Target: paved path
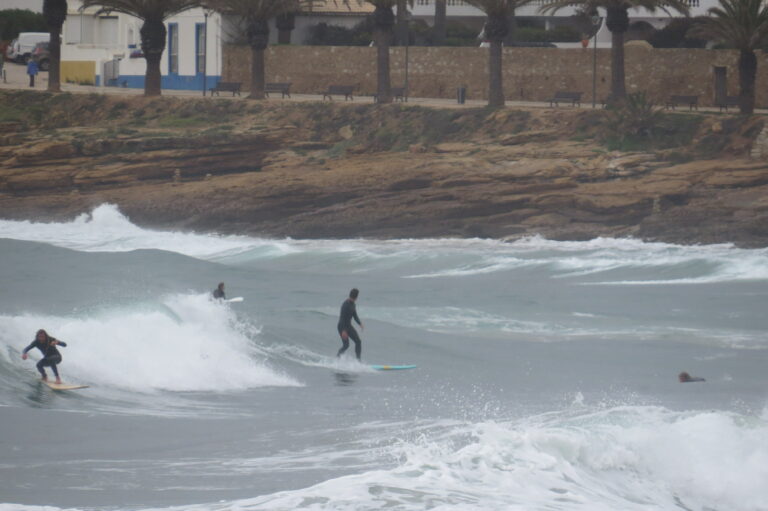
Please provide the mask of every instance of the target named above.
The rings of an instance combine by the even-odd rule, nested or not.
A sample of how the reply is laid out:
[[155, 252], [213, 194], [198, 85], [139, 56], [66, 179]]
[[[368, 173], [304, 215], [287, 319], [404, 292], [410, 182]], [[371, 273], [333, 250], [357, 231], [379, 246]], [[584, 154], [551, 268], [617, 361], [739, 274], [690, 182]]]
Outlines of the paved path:
[[[29, 81], [26, 72], [26, 66], [18, 64], [5, 62], [5, 81], [0, 80], [0, 89], [29, 89]], [[459, 105], [455, 99], [431, 98], [411, 98], [407, 99], [409, 105], [413, 105], [446, 108], [472, 108], [483, 107], [488, 103], [484, 100], [476, 100], [468, 99], [465, 104]], [[71, 84], [66, 83], [61, 85], [62, 91], [74, 93], [97, 93], [117, 95], [143, 95], [143, 89], [112, 87], [101, 87]], [[292, 94], [291, 98], [281, 99], [277, 93], [267, 101], [277, 102], [288, 101], [298, 102], [323, 101], [319, 94]], [[506, 107], [545, 108], [550, 108], [549, 102], [515, 101], [506, 100]], [[202, 97], [202, 91], [178, 90], [171, 90], [165, 89], [161, 92], [164, 96], [185, 97]], [[48, 88], [48, 72], [39, 72], [34, 90], [44, 91]], [[368, 96], [358, 96], [354, 103], [372, 102], [372, 98]], [[720, 112], [718, 107], [700, 107], [699, 112]], [[591, 101], [583, 102], [581, 108], [586, 109], [592, 109]], [[754, 113], [763, 114], [768, 114], [768, 109], [756, 109]], [[233, 99], [232, 94], [223, 93], [217, 97]], [[688, 112], [687, 108], [679, 108], [676, 112]], [[245, 93], [240, 97], [233, 97], [240, 100], [245, 97]]]

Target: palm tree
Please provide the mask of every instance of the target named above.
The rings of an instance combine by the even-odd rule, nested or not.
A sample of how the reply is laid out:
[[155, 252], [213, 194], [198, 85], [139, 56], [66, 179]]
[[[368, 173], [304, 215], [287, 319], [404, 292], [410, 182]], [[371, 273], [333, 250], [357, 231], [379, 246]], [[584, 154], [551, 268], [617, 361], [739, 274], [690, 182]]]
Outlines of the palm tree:
[[265, 52], [269, 43], [269, 20], [298, 12], [312, 4], [312, 0], [204, 0], [205, 5], [225, 15], [230, 15], [241, 20], [246, 41], [251, 50], [252, 59], [251, 64], [251, 87], [248, 99], [265, 99]]
[[761, 0], [719, 0], [720, 6], [711, 8], [708, 12], [710, 17], [704, 18], [689, 30], [690, 35], [718, 40], [740, 51], [738, 63], [740, 87], [739, 98], [739, 107], [742, 114], [749, 115], [753, 113], [755, 104], [755, 86], [757, 70], [757, 62], [755, 51], [768, 42], [768, 4]]
[[67, 0], [44, 0], [43, 7], [43, 15], [50, 32], [49, 49], [50, 58], [48, 91], [53, 92], [60, 92], [60, 71], [61, 49], [61, 37], [62, 27], [68, 10]]
[[645, 9], [650, 12], [655, 12], [658, 8], [667, 12], [672, 9], [688, 16], [689, 10], [687, 0], [550, 0], [540, 9], [544, 13], [553, 13], [565, 7], [576, 7], [586, 12], [594, 12], [599, 8], [606, 10], [606, 25], [612, 35], [611, 50], [611, 100], [616, 101], [622, 101], [626, 96], [624, 44], [624, 36], [629, 27], [629, 9], [640, 8]]
[[83, 0], [82, 9], [94, 6], [101, 7], [100, 12], [117, 12], [136, 17], [144, 21], [140, 30], [141, 48], [146, 61], [145, 86], [145, 96], [161, 96], [161, 78], [160, 61], [166, 45], [166, 37], [167, 33], [164, 20], [176, 14], [200, 5], [200, 0]]
[[514, 15], [515, 10], [534, 1], [535, 0], [465, 0], [470, 4], [483, 11], [487, 17], [484, 29], [485, 37], [490, 42], [489, 55], [489, 88], [488, 105], [494, 107], [504, 106], [505, 100], [503, 89], [502, 66], [502, 57], [503, 41], [509, 35], [510, 20]]

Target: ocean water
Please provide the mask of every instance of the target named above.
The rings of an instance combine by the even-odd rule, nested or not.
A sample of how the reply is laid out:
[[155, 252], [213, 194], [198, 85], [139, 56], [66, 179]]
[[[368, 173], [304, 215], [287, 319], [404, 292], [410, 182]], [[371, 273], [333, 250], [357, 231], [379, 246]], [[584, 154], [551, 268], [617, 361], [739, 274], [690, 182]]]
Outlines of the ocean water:
[[[616, 510], [765, 511], [768, 504], [768, 249], [739, 249], [729, 245], [682, 246], [625, 239], [557, 242], [535, 237], [514, 242], [483, 240], [281, 240], [148, 230], [133, 224], [113, 206], [103, 204], [91, 213], [65, 223], [0, 222], [0, 511], [118, 510]], [[68, 343], [60, 369], [64, 380], [91, 385], [82, 391], [57, 393], [38, 383], [33, 360], [21, 361], [20, 353], [40, 327]], [[340, 344], [335, 328], [339, 306], [351, 287], [359, 287], [364, 364], [334, 355]], [[228, 297], [244, 296], [242, 303], [218, 304], [208, 297], [218, 281], [226, 282]], [[417, 364], [413, 371], [376, 372], [366, 364]], [[706, 379], [706, 383], [679, 384], [676, 375], [683, 370]]]

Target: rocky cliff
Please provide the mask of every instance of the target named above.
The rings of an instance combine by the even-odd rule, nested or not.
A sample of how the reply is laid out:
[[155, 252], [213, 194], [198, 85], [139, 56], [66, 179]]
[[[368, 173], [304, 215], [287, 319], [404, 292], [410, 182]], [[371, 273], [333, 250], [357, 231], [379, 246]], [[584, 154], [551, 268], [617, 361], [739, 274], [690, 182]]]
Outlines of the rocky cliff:
[[556, 239], [586, 239], [598, 236], [624, 236], [683, 243], [733, 242], [745, 246], [768, 246], [768, 154], [763, 150], [765, 119], [708, 114], [665, 114], [658, 112], [639, 129], [626, 129], [640, 122], [629, 114], [573, 109], [440, 109], [396, 105], [254, 102], [243, 100], [114, 98], [103, 96], [13, 92], [0, 94], [0, 217], [46, 220], [70, 217], [106, 202], [117, 204], [135, 223], [150, 226], [296, 237], [426, 237], [449, 236], [514, 237], [537, 234]]

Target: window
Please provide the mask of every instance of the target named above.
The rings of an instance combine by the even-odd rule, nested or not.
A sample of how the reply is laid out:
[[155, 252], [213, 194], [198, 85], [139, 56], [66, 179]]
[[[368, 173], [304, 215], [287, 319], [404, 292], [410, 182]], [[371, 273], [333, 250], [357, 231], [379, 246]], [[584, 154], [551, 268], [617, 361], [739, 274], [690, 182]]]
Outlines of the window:
[[179, 70], [179, 57], [178, 28], [178, 24], [174, 23], [168, 24], [168, 44], [169, 66], [169, 74], [178, 74]]
[[196, 54], [196, 74], [205, 74], [206, 70], [206, 32], [204, 23], [196, 23], [195, 28]]

